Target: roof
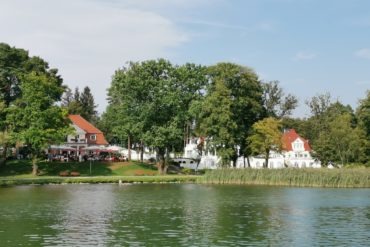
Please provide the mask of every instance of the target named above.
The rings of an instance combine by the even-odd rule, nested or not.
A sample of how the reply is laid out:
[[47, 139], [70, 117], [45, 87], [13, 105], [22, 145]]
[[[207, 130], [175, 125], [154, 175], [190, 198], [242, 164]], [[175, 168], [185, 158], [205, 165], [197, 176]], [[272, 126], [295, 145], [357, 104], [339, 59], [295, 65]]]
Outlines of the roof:
[[102, 145], [107, 145], [108, 143], [105, 139], [104, 134], [98, 129], [82, 117], [79, 115], [69, 115], [68, 117], [72, 122], [74, 124], [83, 130], [88, 134], [96, 134], [96, 140], [95, 144]]
[[303, 138], [298, 134], [296, 132], [294, 129], [290, 129], [290, 130], [284, 132], [282, 136], [283, 146], [284, 144], [284, 149], [287, 151], [292, 151], [292, 144], [295, 140], [300, 139], [304, 144], [304, 150], [307, 151], [311, 151], [311, 148], [309, 144], [308, 140], [307, 140]]

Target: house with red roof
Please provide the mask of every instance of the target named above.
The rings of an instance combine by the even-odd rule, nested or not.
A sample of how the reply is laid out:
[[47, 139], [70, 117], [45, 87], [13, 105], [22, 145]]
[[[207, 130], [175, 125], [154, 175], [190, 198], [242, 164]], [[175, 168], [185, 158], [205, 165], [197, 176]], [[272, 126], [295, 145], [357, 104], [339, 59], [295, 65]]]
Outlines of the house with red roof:
[[289, 167], [298, 167], [302, 168], [309, 167], [319, 167], [319, 163], [312, 158], [311, 153], [312, 150], [310, 146], [309, 141], [300, 136], [294, 129], [290, 129], [285, 131], [282, 136], [282, 140], [284, 149], [282, 153], [285, 159], [285, 165]]
[[[312, 150], [310, 146], [309, 141], [300, 136], [294, 129], [288, 129], [282, 134], [283, 150], [279, 153], [271, 151], [267, 168], [283, 168], [287, 167], [308, 168], [308, 167], [317, 168], [321, 167], [321, 163], [313, 158], [312, 159], [311, 152]], [[217, 169], [220, 162], [220, 157], [218, 157], [215, 150], [206, 151], [200, 156], [197, 147], [199, 144], [199, 140], [193, 138], [186, 145], [184, 152], [184, 159], [201, 159], [197, 169]], [[252, 168], [262, 168], [266, 159], [262, 156], [255, 156], [253, 157], [249, 157], [249, 163]], [[242, 168], [247, 167], [247, 159], [243, 157], [239, 157], [237, 161], [236, 168]]]
[[95, 151], [100, 149], [104, 149], [108, 144], [105, 138], [103, 133], [97, 128], [85, 119], [79, 115], [70, 115], [67, 117], [71, 120], [71, 125], [75, 130], [73, 134], [68, 135], [65, 142], [61, 145], [51, 145], [49, 148], [49, 153], [56, 155], [74, 156], [75, 157], [88, 153], [91, 151]]
[[91, 146], [107, 146], [108, 144], [102, 132], [89, 122], [79, 115], [69, 115], [68, 117], [71, 121], [73, 128], [75, 129], [75, 133], [72, 135], [68, 135], [65, 145], [78, 150]]
[[[307, 168], [321, 168], [321, 163], [313, 158], [311, 155], [312, 150], [310, 146], [309, 141], [302, 137], [293, 129], [289, 129], [284, 131], [282, 135], [283, 150], [279, 153], [275, 152], [270, 152], [270, 158], [268, 162], [268, 168], [282, 168], [286, 167]], [[256, 168], [262, 168], [265, 161], [264, 157], [256, 156], [258, 157], [250, 157], [250, 161], [251, 167]]]

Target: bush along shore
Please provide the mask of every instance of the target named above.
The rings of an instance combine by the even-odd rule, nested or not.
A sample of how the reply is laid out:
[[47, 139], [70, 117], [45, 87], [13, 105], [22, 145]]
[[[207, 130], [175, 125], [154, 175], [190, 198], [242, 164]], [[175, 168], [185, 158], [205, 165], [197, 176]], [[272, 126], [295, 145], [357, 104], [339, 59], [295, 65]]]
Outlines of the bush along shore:
[[295, 187], [320, 187], [343, 188], [370, 188], [370, 169], [222, 169], [218, 170], [207, 171], [205, 175], [198, 179], [198, 183], [213, 184], [233, 184], [256, 185], [294, 186]]
[[35, 184], [39, 185], [46, 184], [68, 184], [89, 183], [93, 184], [100, 183], [156, 183], [192, 183], [196, 182], [199, 178], [199, 176], [183, 175], [169, 175], [165, 176], [106, 176], [84, 177], [58, 177], [54, 176], [50, 177], [21, 178], [12, 177], [2, 178], [0, 180], [0, 186], [21, 185], [26, 185]]

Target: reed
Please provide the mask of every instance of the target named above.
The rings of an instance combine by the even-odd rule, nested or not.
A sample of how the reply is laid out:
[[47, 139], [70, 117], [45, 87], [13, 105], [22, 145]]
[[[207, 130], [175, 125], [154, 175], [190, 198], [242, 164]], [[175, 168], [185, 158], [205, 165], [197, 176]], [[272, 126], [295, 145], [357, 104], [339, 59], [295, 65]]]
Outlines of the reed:
[[217, 184], [235, 184], [258, 185], [294, 186], [299, 187], [317, 187], [352, 188], [370, 188], [370, 169], [327, 169], [323, 168], [321, 169], [224, 169], [207, 171], [206, 174], [198, 179], [198, 183]]

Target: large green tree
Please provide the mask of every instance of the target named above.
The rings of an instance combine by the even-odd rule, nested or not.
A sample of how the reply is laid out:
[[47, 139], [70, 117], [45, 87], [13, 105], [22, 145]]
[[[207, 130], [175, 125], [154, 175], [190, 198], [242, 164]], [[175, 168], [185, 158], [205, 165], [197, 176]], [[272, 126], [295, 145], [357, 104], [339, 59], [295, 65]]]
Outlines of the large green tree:
[[252, 150], [252, 154], [257, 155], [261, 154], [265, 157], [264, 167], [267, 168], [270, 155], [270, 151], [279, 152], [283, 149], [281, 126], [281, 122], [274, 118], [270, 117], [259, 121], [255, 123], [252, 127], [253, 131], [251, 136], [249, 136], [247, 140], [250, 144], [251, 150]]
[[193, 64], [186, 64], [182, 66], [174, 66], [170, 62], [163, 59], [133, 63], [128, 66], [116, 71], [109, 92], [109, 104], [107, 112], [103, 116], [103, 118], [109, 118], [114, 125], [112, 131], [118, 137], [125, 137], [128, 141], [128, 147], [134, 141], [139, 143], [141, 148], [145, 145], [155, 149], [159, 160], [159, 171], [164, 174], [167, 168], [168, 152], [183, 149], [184, 124], [190, 120], [189, 106], [193, 99], [200, 97], [202, 85], [206, 82], [206, 78], [203, 72], [204, 68]]
[[353, 116], [347, 113], [343, 113], [345, 114], [340, 114], [335, 117], [328, 123], [328, 127], [326, 131], [320, 133], [318, 139], [314, 142], [313, 147], [315, 151], [315, 155], [325, 164], [328, 164], [328, 161], [337, 162], [343, 165], [347, 164], [350, 162], [356, 162], [363, 161], [366, 143], [365, 133], [362, 129], [353, 126]]
[[35, 72], [30, 73], [22, 78], [22, 83], [20, 87], [22, 94], [7, 110], [7, 122], [10, 132], [10, 137], [14, 143], [19, 141], [30, 150], [32, 156], [33, 174], [37, 175], [38, 170], [37, 161], [43, 156], [43, 152], [50, 144], [64, 141], [65, 136], [71, 131], [66, 116], [67, 112], [63, 111], [61, 107], [54, 104], [59, 101], [64, 89], [60, 81], [53, 77], [45, 75], [39, 75]]
[[[41, 76], [43, 75], [54, 80], [57, 84], [62, 85], [62, 78], [57, 73], [57, 69], [50, 69], [48, 63], [36, 56], [29, 56], [28, 51], [10, 46], [4, 43], [0, 43], [0, 132], [10, 132], [6, 119], [9, 112], [8, 108], [13, 106], [15, 101], [22, 97], [23, 93], [21, 87], [28, 74], [33, 73]], [[9, 143], [6, 142], [2, 144], [3, 148], [3, 157], [6, 154]]]
[[200, 128], [199, 129], [200, 134], [207, 137], [207, 145], [213, 147], [221, 157], [224, 165], [229, 164], [232, 160], [235, 167], [238, 156], [249, 156], [249, 150], [246, 140], [250, 133], [251, 127], [254, 123], [263, 117], [263, 106], [262, 97], [263, 89], [257, 75], [250, 68], [230, 63], [220, 63], [208, 68], [207, 75], [209, 79], [209, 83], [203, 105], [199, 108], [201, 112], [198, 119]]

